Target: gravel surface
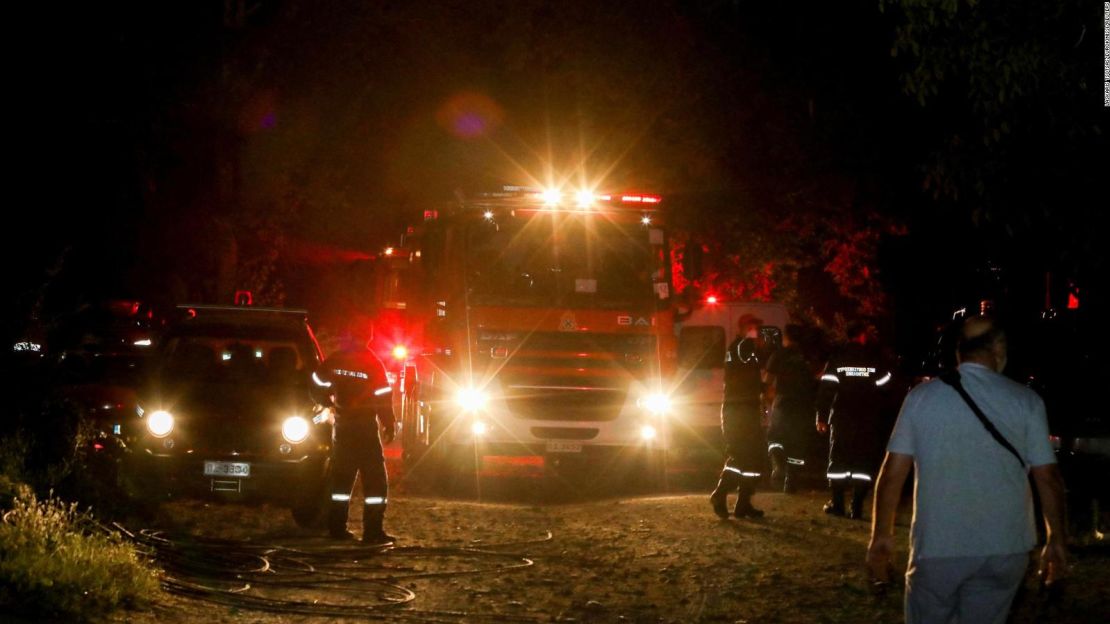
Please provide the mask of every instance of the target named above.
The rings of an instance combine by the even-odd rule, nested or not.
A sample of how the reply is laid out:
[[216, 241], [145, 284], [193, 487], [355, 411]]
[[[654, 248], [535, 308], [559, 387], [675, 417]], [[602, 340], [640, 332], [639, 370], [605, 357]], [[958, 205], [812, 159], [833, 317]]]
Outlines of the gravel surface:
[[[760, 493], [754, 502], [768, 513], [760, 520], [720, 520], [711, 513], [705, 493], [628, 497], [543, 505], [507, 502], [494, 503], [395, 495], [391, 501], [386, 527], [400, 539], [393, 550], [364, 549], [357, 541], [342, 546], [294, 525], [287, 511], [278, 508], [179, 502], [162, 507], [153, 537], [170, 539], [168, 553], [186, 553], [205, 563], [220, 554], [223, 564], [199, 574], [193, 569], [170, 573], [195, 585], [224, 589], [251, 588], [237, 593], [207, 593], [203, 598], [166, 594], [151, 611], [120, 614], [120, 622], [246, 622], [351, 621], [341, 614], [405, 621], [762, 622], [901, 622], [901, 588], [893, 587], [884, 595], [872, 591], [862, 567], [868, 524], [822, 514], [823, 492], [809, 491], [798, 494]], [[1015, 610], [1014, 622], [1102, 622], [1110, 599], [1110, 551], [1103, 542], [1077, 547], [1073, 575], [1061, 596], [1024, 592]], [[257, 610], [262, 600], [266, 606], [332, 613], [320, 616]], [[535, 500], [536, 482], [514, 488], [517, 500]], [[900, 549], [904, 558], [908, 518], [902, 518]], [[272, 565], [268, 571], [253, 572], [261, 559]]]

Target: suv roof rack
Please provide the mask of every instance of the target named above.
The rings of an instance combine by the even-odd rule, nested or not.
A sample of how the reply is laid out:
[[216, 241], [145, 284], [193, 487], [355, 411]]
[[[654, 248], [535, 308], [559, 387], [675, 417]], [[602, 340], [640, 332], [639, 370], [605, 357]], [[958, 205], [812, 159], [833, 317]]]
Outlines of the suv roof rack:
[[303, 316], [307, 316], [308, 312], [306, 309], [273, 308], [269, 307], [244, 306], [201, 304], [180, 304], [175, 307], [180, 310], [188, 310], [218, 312], [260, 312]]

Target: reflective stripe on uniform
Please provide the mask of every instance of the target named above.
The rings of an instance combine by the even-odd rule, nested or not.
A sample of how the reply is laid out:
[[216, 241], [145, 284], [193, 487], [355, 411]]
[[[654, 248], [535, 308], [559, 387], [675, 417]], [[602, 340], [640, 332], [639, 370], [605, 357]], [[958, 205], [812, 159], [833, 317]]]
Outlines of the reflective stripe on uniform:
[[392, 387], [388, 386], [384, 386], [386, 387], [379, 388], [374, 391], [374, 396], [380, 396], [392, 392]]
[[324, 387], [331, 387], [332, 383], [324, 380], [320, 378], [316, 372], [313, 372], [311, 377], [313, 381], [317, 386]]
[[801, 459], [792, 458], [788, 457], [786, 460], [788, 464], [797, 465], [801, 466], [806, 464], [805, 460]]
[[872, 481], [872, 477], [865, 473], [855, 473], [851, 472], [833, 473], [830, 472], [826, 475], [828, 479], [832, 480], [847, 479], [852, 479], [866, 481]]
[[834, 383], [839, 383], [839, 376], [832, 374], [825, 374], [819, 379], [822, 381], [826, 381]]
[[365, 505], [382, 505], [386, 504], [386, 498], [382, 497], [367, 497], [363, 500]]
[[893, 375], [888, 371], [884, 376], [874, 382], [876, 386], [882, 386], [889, 382]]
[[725, 466], [724, 470], [732, 472], [739, 475], [743, 477], [760, 477], [761, 473], [757, 472], [753, 472], [741, 471], [740, 469], [730, 466]]
[[331, 500], [337, 502], [345, 502], [349, 501], [351, 497], [350, 494], [335, 493], [331, 495]]
[[772, 443], [768, 445], [768, 450], [783, 449], [784, 449], [783, 445], [779, 443]]

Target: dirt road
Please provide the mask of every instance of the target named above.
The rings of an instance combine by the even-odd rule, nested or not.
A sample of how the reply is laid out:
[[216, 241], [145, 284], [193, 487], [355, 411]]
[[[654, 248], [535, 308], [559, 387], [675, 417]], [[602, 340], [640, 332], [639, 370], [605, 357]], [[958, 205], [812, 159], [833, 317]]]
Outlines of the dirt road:
[[[158, 530], [207, 566], [214, 552], [223, 555], [218, 564], [239, 569], [238, 579], [216, 565], [199, 577], [192, 569], [191, 583], [226, 589], [251, 588], [236, 594], [207, 594], [203, 599], [168, 595], [153, 612], [125, 614], [127, 622], [289, 622], [306, 620], [306, 615], [258, 611], [250, 600], [278, 600], [260, 606], [333, 612], [314, 621], [349, 621], [335, 616], [350, 611], [365, 617], [425, 621], [770, 622], [900, 622], [900, 587], [878, 596], [870, 589], [861, 566], [867, 535], [867, 523], [825, 516], [821, 511], [822, 492], [812, 491], [789, 496], [775, 493], [758, 494], [754, 502], [768, 512], [765, 519], [721, 521], [711, 514], [704, 493], [601, 500], [553, 505], [488, 503], [396, 496], [391, 500], [388, 528], [401, 538], [394, 550], [383, 552], [336, 546], [308, 531], [296, 528], [283, 509], [178, 503], [163, 507]], [[1070, 588], [1052, 601], [1034, 592], [1023, 596], [1014, 622], [1100, 622], [1110, 598], [1110, 551], [1098, 545], [1079, 550]], [[257, 561], [268, 559], [271, 569], [256, 573]], [[229, 541], [197, 543], [210, 537]], [[905, 525], [900, 549], [905, 557]]]

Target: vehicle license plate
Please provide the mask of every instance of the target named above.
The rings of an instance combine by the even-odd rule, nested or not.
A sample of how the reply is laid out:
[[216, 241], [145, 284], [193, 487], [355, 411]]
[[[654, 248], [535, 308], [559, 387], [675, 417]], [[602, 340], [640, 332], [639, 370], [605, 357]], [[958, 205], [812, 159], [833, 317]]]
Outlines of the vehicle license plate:
[[204, 476], [248, 478], [250, 475], [250, 463], [214, 461], [204, 461]]
[[582, 444], [578, 442], [556, 441], [550, 441], [546, 443], [546, 450], [550, 453], [580, 453], [582, 450]]

